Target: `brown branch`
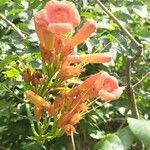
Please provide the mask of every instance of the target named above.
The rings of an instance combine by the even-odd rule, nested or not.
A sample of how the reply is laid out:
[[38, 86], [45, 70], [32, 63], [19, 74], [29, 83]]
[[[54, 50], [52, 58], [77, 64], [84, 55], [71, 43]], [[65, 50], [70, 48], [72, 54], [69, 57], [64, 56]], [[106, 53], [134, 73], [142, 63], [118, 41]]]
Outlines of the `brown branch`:
[[26, 38], [24, 34], [22, 33], [20, 29], [15, 26], [15, 24], [14, 24], [10, 21], [2, 14], [0, 14], [0, 19], [4, 20], [4, 21], [14, 29], [22, 39], [25, 39]]
[[144, 76], [143, 76], [141, 80], [140, 80], [135, 84], [133, 86], [133, 90], [135, 88], [140, 84], [148, 77], [150, 77], [150, 72], [149, 72]]
[[0, 146], [0, 149], [3, 150], [7, 150], [9, 149], [2, 146]]
[[137, 119], [139, 119], [139, 114], [136, 103], [135, 96], [133, 88], [131, 84], [131, 63], [132, 57], [128, 56], [127, 58], [126, 65], [126, 79], [127, 85], [125, 91], [128, 97], [129, 101], [132, 114], [133, 117]]
[[134, 44], [138, 49], [141, 49], [142, 47], [143, 46], [139, 43], [138, 42], [132, 35], [120, 22], [114, 15], [110, 12], [100, 0], [96, 0], [98, 4], [109, 17], [117, 24], [120, 28], [128, 37]]
[[[139, 114], [136, 102], [135, 95], [133, 87], [131, 83], [131, 68], [133, 63], [141, 56], [143, 49], [143, 45], [140, 44], [132, 35], [120, 22], [105, 6], [100, 0], [96, 0], [98, 4], [109, 17], [114, 21], [127, 36], [135, 46], [137, 48], [137, 52], [135, 53], [133, 57], [132, 56], [128, 56], [127, 58], [126, 65], [126, 79], [127, 85], [125, 91], [126, 92], [130, 103], [130, 107], [132, 114], [133, 117], [139, 119]], [[143, 146], [142, 142], [138, 141], [137, 144], [137, 148], [141, 148], [139, 149], [142, 150], [144, 149], [144, 144]]]

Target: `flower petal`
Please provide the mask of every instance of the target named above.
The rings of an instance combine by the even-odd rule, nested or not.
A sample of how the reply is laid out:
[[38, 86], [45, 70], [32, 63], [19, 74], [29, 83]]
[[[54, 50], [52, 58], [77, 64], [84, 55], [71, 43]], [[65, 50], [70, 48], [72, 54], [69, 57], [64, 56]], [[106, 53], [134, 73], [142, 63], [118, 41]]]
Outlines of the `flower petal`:
[[48, 25], [48, 30], [55, 34], [65, 34], [70, 32], [73, 28], [72, 24], [70, 23], [52, 23]]
[[109, 92], [103, 89], [98, 92], [100, 93], [98, 93], [100, 98], [101, 98], [102, 101], [110, 101], [119, 99], [123, 91], [121, 90], [123, 89], [117, 88], [119, 89], [115, 89], [113, 92]]
[[79, 25], [80, 21], [80, 17], [79, 13], [74, 4], [74, 3], [66, 1], [62, 1], [53, 0], [49, 2], [48, 2], [45, 7], [46, 11], [47, 10], [49, 18], [50, 23], [71, 23], [75, 28], [75, 26]]
[[92, 21], [87, 21], [80, 30], [79, 30], [71, 41], [72, 46], [76, 46], [85, 41], [96, 29], [96, 23]]

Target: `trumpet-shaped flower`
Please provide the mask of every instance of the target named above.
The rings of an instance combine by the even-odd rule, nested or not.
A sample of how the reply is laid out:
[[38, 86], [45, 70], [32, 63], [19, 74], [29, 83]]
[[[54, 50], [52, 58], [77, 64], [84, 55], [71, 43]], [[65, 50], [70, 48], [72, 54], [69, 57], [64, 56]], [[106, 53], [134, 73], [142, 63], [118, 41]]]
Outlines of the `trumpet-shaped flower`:
[[80, 23], [80, 16], [74, 4], [74, 3], [63, 0], [65, 1], [62, 1], [52, 0], [47, 3], [44, 9], [38, 12], [34, 15], [36, 28], [37, 33], [40, 39], [44, 35], [40, 34], [44, 31], [40, 31], [46, 29], [51, 32], [55, 34], [65, 34], [69, 32]]
[[49, 62], [53, 62], [55, 58], [55, 50], [53, 49], [50, 50], [46, 49], [45, 48], [41, 43], [40, 45], [40, 50], [43, 62], [47, 62], [45, 61]]
[[79, 76], [83, 70], [83, 65], [82, 64], [72, 65], [71, 66], [71, 61], [67, 60], [69, 59], [64, 59], [62, 62], [62, 64], [58, 75], [61, 80], [66, 80], [73, 77]]
[[119, 87], [117, 79], [114, 77], [109, 75], [109, 74], [105, 72], [102, 72], [92, 75], [88, 78], [80, 85], [74, 89], [72, 90], [67, 94], [71, 97], [82, 97], [82, 101], [84, 101], [84, 100], [96, 97], [100, 97], [102, 101], [109, 101], [118, 99], [121, 95], [122, 93], [122, 89]]
[[[84, 66], [89, 63], [105, 63], [111, 61], [112, 57], [111, 57], [110, 53], [101, 53], [82, 55], [71, 55], [74, 47], [82, 43], [95, 32], [96, 28], [96, 23], [93, 21], [89, 21], [85, 22], [81, 28], [72, 36], [75, 27], [80, 24], [80, 16], [74, 4], [65, 0], [60, 1], [58, 0], [50, 0], [45, 6], [42, 10], [34, 14], [35, 28], [36, 32], [40, 42], [39, 46], [43, 62], [42, 65], [41, 72], [37, 71], [33, 73], [27, 68], [23, 73], [23, 78], [26, 83], [30, 84], [36, 92], [44, 96], [42, 97], [31, 90], [25, 91], [25, 96], [27, 100], [34, 104], [34, 115], [36, 120], [40, 121], [41, 117], [49, 117], [53, 119], [47, 119], [44, 118], [41, 122], [41, 128], [46, 129], [43, 133], [46, 135], [44, 132], [50, 129], [52, 134], [52, 138], [61, 135], [62, 131], [70, 135], [76, 132], [75, 127], [79, 122], [82, 117], [87, 111], [89, 107], [88, 99], [92, 99], [97, 97], [104, 101], [110, 101], [114, 100], [119, 99], [123, 89], [119, 87], [118, 80], [114, 77], [103, 71], [90, 76], [84, 81], [79, 85], [69, 90], [70, 86], [68, 85], [69, 81], [64, 81], [66, 80], [80, 75], [83, 70]], [[39, 135], [43, 136], [39, 127], [38, 125]], [[46, 111], [46, 115], [41, 115]], [[46, 119], [49, 124], [45, 124]]]
[[50, 116], [54, 116], [56, 113], [54, 106], [54, 105], [49, 102], [46, 101], [43, 105], [44, 110], [48, 112]]

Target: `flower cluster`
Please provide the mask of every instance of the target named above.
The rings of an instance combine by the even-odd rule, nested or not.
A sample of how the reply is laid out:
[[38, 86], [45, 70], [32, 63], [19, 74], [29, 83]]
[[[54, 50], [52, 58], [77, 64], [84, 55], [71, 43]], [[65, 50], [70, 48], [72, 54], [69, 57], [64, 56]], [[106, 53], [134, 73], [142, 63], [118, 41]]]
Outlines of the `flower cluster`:
[[43, 114], [46, 114], [46, 117], [53, 118], [53, 124], [51, 128], [53, 132], [67, 133], [69, 135], [76, 132], [75, 127], [76, 125], [82, 117], [88, 110], [90, 108], [87, 100], [97, 98], [101, 99], [103, 101], [108, 101], [117, 100], [121, 96], [122, 92], [121, 88], [119, 87], [117, 79], [106, 72], [102, 71], [98, 73], [94, 74], [90, 76], [84, 81], [79, 85], [69, 88], [69, 79], [74, 77], [78, 77], [84, 70], [84, 66], [89, 63], [103, 63], [111, 61], [111, 55], [108, 53], [101, 53], [82, 55], [74, 55], [72, 54], [74, 47], [80, 44], [86, 40], [91, 34], [95, 32], [96, 28], [96, 22], [89, 20], [83, 24], [83, 26], [74, 34], [75, 29], [80, 23], [80, 16], [73, 2], [52, 0], [47, 3], [44, 8], [38, 12], [34, 14], [35, 27], [37, 35], [39, 39], [39, 47], [42, 59], [42, 69], [39, 71], [34, 71], [31, 73], [30, 69], [25, 69], [23, 73], [23, 78], [27, 84], [30, 88], [25, 92], [25, 96], [27, 100], [34, 104], [34, 108], [35, 120], [43, 122], [44, 118]]

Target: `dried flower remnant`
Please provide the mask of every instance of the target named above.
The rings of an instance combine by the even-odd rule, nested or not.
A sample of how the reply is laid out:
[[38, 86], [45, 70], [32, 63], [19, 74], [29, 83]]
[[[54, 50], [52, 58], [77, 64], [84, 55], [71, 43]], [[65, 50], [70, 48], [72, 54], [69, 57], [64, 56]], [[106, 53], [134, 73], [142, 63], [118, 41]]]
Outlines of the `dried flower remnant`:
[[44, 79], [44, 78], [41, 72], [34, 72], [32, 75], [32, 82], [31, 80], [32, 84], [32, 85], [37, 86], [37, 85], [41, 85], [43, 83]]
[[25, 82], [29, 84], [32, 80], [32, 77], [31, 72], [29, 68], [28, 68], [24, 70], [22, 74], [22, 77]]

